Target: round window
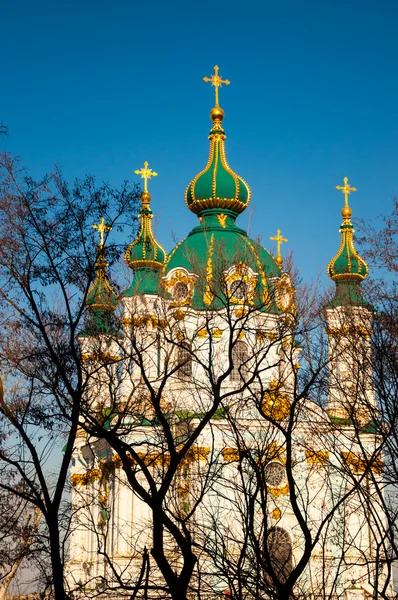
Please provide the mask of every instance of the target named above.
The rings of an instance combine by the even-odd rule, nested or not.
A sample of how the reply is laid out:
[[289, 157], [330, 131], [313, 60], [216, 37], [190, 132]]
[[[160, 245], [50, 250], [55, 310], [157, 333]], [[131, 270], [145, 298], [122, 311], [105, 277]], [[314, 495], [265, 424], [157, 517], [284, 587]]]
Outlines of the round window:
[[173, 298], [177, 301], [183, 301], [187, 298], [189, 291], [188, 285], [182, 282], [178, 282], [174, 285], [173, 290]]
[[281, 486], [284, 482], [286, 478], [284, 465], [280, 462], [272, 461], [266, 465], [264, 471], [267, 484], [272, 487], [277, 487]]
[[238, 279], [234, 281], [233, 281], [230, 286], [230, 291], [233, 297], [237, 299], [238, 300], [244, 300], [247, 295], [247, 285], [242, 279]]

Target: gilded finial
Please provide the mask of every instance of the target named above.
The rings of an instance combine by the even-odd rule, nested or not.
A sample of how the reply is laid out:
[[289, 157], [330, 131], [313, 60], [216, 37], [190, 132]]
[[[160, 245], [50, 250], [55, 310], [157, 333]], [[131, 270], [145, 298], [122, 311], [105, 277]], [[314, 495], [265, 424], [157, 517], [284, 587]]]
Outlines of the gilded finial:
[[276, 236], [272, 236], [271, 235], [270, 240], [275, 241], [277, 241], [277, 256], [275, 260], [280, 269], [281, 268], [283, 264], [283, 259], [281, 255], [281, 244], [285, 242], [288, 242], [288, 239], [281, 236], [281, 232], [279, 228], [277, 231], [277, 235]]
[[106, 231], [111, 231], [112, 229], [113, 228], [105, 224], [105, 220], [102, 216], [100, 223], [98, 224], [94, 224], [92, 227], [95, 229], [97, 229], [100, 235], [100, 247], [101, 249], [104, 245], [104, 235]]
[[336, 189], [341, 191], [344, 195], [345, 201], [345, 205], [341, 212], [344, 219], [348, 219], [351, 217], [352, 211], [348, 204], [348, 196], [351, 192], [355, 192], [358, 190], [354, 187], [351, 187], [348, 182], [348, 177], [344, 177], [344, 186], [336, 186]]
[[148, 169], [148, 162], [144, 162], [144, 166], [143, 168], [139, 170], [135, 170], [135, 174], [140, 175], [144, 180], [144, 192], [148, 194], [148, 189], [147, 185], [148, 179], [149, 179], [154, 176], [158, 176], [158, 172], [153, 172], [152, 169]]

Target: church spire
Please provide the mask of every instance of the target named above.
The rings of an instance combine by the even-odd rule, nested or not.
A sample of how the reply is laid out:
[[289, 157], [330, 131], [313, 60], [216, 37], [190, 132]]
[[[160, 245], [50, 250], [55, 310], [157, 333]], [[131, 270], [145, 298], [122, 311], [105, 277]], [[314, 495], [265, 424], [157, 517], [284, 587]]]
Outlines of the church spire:
[[349, 194], [357, 191], [356, 188], [350, 186], [346, 176], [344, 179], [344, 186], [336, 186], [336, 189], [340, 191], [344, 194], [344, 206], [341, 211], [343, 221], [340, 228], [341, 238], [340, 248], [335, 256], [329, 263], [327, 267], [327, 272], [329, 276], [336, 284], [336, 294], [332, 303], [334, 306], [350, 304], [359, 305], [366, 304], [362, 297], [362, 295], [359, 285], [368, 275], [368, 267], [365, 261], [358, 253], [355, 248], [353, 239], [354, 229], [351, 220], [352, 210], [349, 205]]
[[225, 143], [226, 136], [222, 124], [224, 116], [224, 111], [219, 105], [219, 88], [223, 85], [230, 85], [229, 80], [223, 80], [219, 73], [219, 68], [216, 64], [213, 76], [204, 78], [204, 82], [210, 82], [215, 89], [215, 105], [210, 112], [210, 117], [213, 123], [209, 136], [210, 144], [210, 151], [207, 165], [191, 182], [188, 186], [185, 195], [186, 204], [191, 211], [200, 216], [208, 209], [215, 209], [219, 212], [231, 211], [231, 216], [235, 217], [246, 209], [250, 201], [251, 192], [247, 183], [229, 167], [225, 152]]
[[104, 234], [113, 228], [105, 224], [104, 218], [102, 218], [99, 224], [93, 225], [93, 228], [98, 230], [100, 237], [100, 241], [98, 247], [98, 254], [95, 266], [95, 278], [93, 283], [87, 293], [86, 302], [86, 306], [90, 314], [89, 324], [86, 328], [86, 333], [109, 333], [111, 329], [111, 317], [118, 304], [118, 295], [110, 283], [107, 274], [107, 270], [108, 264], [106, 258], [106, 251], [104, 243]]
[[141, 209], [139, 214], [140, 226], [136, 239], [130, 244], [125, 253], [125, 261], [133, 270], [135, 274], [133, 283], [125, 293], [125, 295], [129, 296], [142, 293], [158, 293], [158, 286], [159, 274], [166, 260], [166, 252], [162, 246], [158, 243], [154, 236], [152, 229], [152, 220], [154, 216], [150, 207], [151, 196], [148, 190], [148, 180], [152, 177], [158, 176], [158, 174], [148, 167], [148, 162], [145, 162], [143, 168], [135, 171], [136, 174], [140, 175], [144, 181], [144, 189], [141, 195]]

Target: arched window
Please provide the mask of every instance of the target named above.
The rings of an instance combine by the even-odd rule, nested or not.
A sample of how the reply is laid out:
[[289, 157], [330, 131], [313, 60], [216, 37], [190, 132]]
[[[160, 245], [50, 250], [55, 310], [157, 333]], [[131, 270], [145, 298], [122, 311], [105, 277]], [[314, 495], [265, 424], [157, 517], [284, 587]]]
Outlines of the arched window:
[[190, 344], [187, 342], [182, 342], [178, 349], [177, 362], [179, 366], [178, 371], [178, 376], [184, 379], [188, 379], [192, 377], [192, 356], [190, 350]]
[[242, 341], [237, 341], [232, 349], [232, 353], [233, 369], [231, 373], [231, 381], [240, 381], [247, 373], [247, 363], [249, 359], [249, 355], [248, 348], [246, 343]]
[[293, 566], [292, 544], [290, 536], [286, 530], [280, 527], [273, 527], [269, 532], [266, 541], [266, 548], [269, 558], [270, 564], [275, 575], [281, 583], [285, 582], [292, 570]]

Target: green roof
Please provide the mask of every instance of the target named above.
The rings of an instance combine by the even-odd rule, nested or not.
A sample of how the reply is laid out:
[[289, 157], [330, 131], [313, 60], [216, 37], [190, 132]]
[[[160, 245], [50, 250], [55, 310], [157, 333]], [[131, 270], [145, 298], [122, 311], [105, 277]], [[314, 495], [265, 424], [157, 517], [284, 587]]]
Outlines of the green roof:
[[257, 276], [253, 304], [257, 306], [267, 305], [267, 310], [276, 310], [275, 297], [272, 278], [280, 278], [282, 274], [273, 257], [257, 242], [250, 239], [245, 231], [236, 225], [234, 212], [226, 210], [222, 213], [217, 209], [203, 211], [202, 223], [191, 231], [187, 238], [175, 247], [170, 254], [167, 262], [162, 272], [162, 281], [175, 268], [185, 269], [196, 276], [191, 304], [193, 308], [200, 309], [210, 308], [205, 299], [206, 286], [210, 287], [217, 297], [217, 285], [219, 289], [220, 299], [215, 298], [211, 306], [215, 308], [221, 308], [225, 303], [222, 298], [223, 294], [222, 285], [227, 271], [233, 266], [239, 264], [252, 270]]

